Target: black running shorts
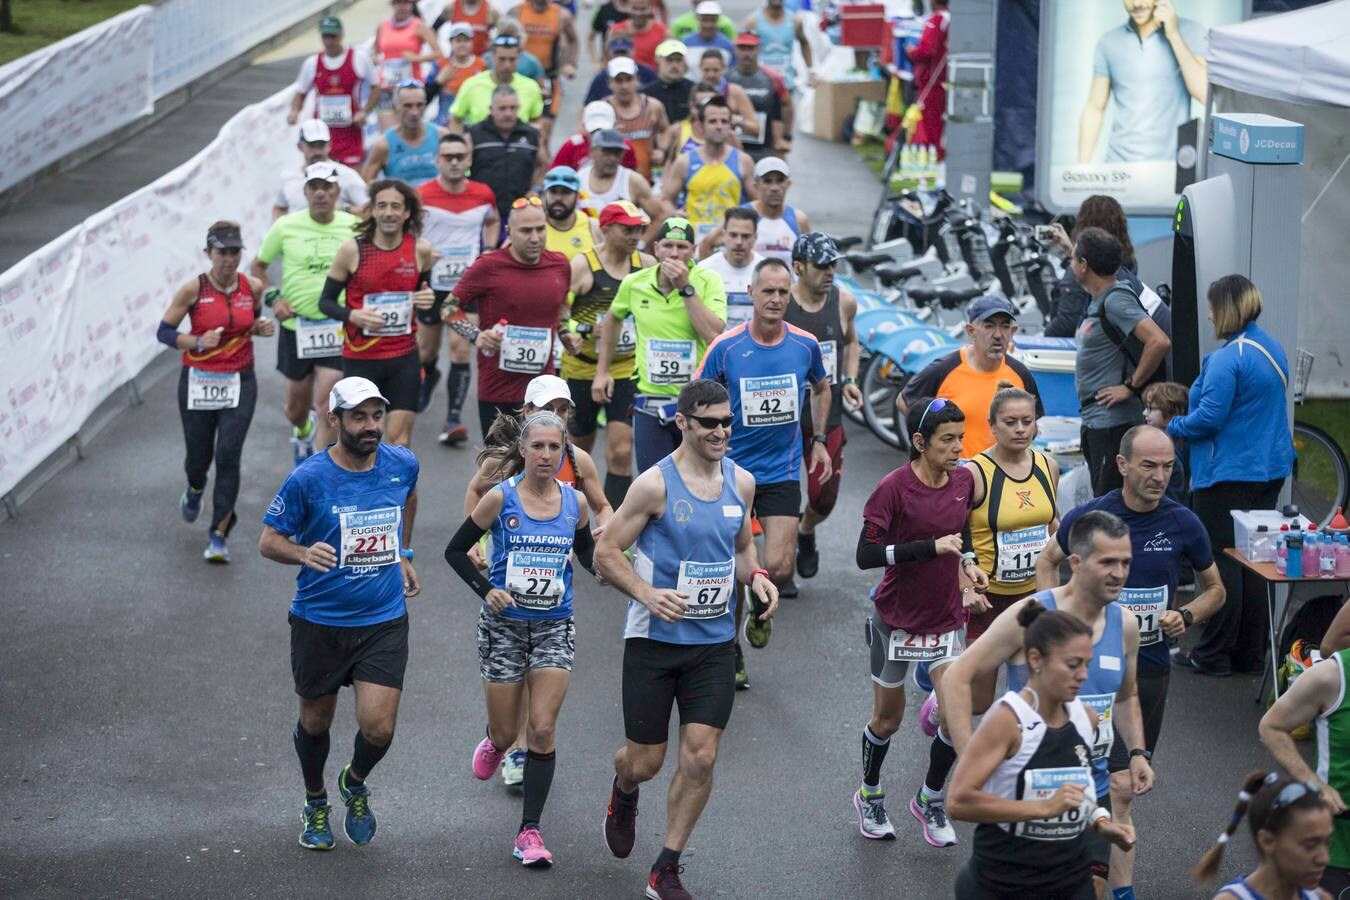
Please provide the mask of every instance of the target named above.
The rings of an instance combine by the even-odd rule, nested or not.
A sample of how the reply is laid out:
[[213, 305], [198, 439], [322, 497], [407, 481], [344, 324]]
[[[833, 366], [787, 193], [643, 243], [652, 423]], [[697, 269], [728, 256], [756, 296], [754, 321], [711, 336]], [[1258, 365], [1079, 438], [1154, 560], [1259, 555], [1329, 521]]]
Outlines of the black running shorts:
[[765, 484], [756, 484], [753, 502], [753, 513], [757, 518], [776, 517], [788, 517], [801, 518], [801, 485], [799, 479]]
[[283, 376], [292, 381], [300, 381], [312, 374], [316, 366], [341, 371], [343, 367], [343, 360], [339, 352], [333, 356], [303, 359], [298, 357], [296, 345], [296, 332], [278, 326], [277, 353], [277, 361], [276, 368]]
[[[1139, 673], [1136, 678], [1137, 688], [1144, 730], [1145, 748], [1155, 753], [1164, 715], [1167, 691], [1170, 680], [1170, 670], [1154, 673]], [[1108, 770], [1112, 773], [1129, 770], [1128, 749], [1117, 728], [1108, 760]]]
[[421, 365], [416, 349], [403, 356], [383, 359], [368, 359], [342, 358], [344, 377], [363, 377], [372, 381], [389, 401], [389, 411], [399, 411], [416, 412], [421, 380]]
[[631, 379], [615, 379], [611, 400], [601, 406], [594, 401], [591, 392], [591, 380], [567, 379], [574, 407], [567, 426], [572, 437], [582, 437], [596, 433], [598, 423], [598, 414], [601, 408], [605, 410], [607, 421], [631, 425], [636, 387], [636, 382]]
[[296, 692], [302, 698], [311, 700], [335, 693], [342, 687], [360, 681], [401, 689], [409, 653], [409, 628], [407, 615], [385, 622], [367, 626], [345, 627], [321, 625], [292, 615], [288, 616], [291, 629], [291, 660]]
[[626, 738], [637, 744], [653, 745], [667, 743], [672, 702], [678, 706], [680, 725], [697, 723], [724, 730], [730, 717], [735, 695], [735, 658], [734, 641], [712, 644], [683, 645], [630, 637], [625, 642], [622, 682], [622, 692]]

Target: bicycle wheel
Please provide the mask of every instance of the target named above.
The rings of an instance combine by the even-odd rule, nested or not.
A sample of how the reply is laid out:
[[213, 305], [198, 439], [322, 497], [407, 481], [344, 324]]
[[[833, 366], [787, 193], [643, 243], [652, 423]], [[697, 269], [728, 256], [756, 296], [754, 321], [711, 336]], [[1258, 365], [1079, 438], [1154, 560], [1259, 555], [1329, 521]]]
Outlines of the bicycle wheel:
[[1330, 436], [1320, 428], [1296, 421], [1293, 427], [1295, 458], [1291, 487], [1292, 501], [1307, 518], [1323, 526], [1329, 522], [1338, 507], [1347, 505], [1347, 495], [1350, 491], [1350, 466], [1344, 453]]
[[890, 446], [907, 449], [908, 445], [903, 428], [898, 426], [898, 415], [895, 403], [896, 398], [911, 375], [902, 370], [895, 362], [884, 356], [873, 357], [864, 375], [861, 388], [864, 400], [862, 409], [865, 421], [874, 434]]

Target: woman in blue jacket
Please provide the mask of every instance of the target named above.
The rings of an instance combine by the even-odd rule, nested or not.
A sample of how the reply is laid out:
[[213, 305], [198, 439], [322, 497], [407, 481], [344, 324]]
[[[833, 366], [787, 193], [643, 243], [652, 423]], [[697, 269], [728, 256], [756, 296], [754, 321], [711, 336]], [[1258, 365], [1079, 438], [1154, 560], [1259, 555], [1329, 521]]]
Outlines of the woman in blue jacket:
[[1287, 354], [1275, 339], [1255, 323], [1263, 307], [1260, 292], [1248, 278], [1235, 274], [1216, 279], [1208, 289], [1209, 317], [1223, 346], [1205, 357], [1199, 375], [1189, 391], [1189, 413], [1169, 420], [1167, 434], [1188, 442], [1193, 492], [1192, 509], [1207, 528], [1228, 596], [1222, 610], [1204, 623], [1201, 639], [1193, 651], [1181, 655], [1180, 661], [1204, 674], [1225, 676], [1233, 671], [1260, 672], [1268, 639], [1263, 586], [1218, 550], [1235, 545], [1231, 509], [1275, 509], [1284, 480], [1292, 471], [1294, 452], [1286, 399], [1289, 376]]

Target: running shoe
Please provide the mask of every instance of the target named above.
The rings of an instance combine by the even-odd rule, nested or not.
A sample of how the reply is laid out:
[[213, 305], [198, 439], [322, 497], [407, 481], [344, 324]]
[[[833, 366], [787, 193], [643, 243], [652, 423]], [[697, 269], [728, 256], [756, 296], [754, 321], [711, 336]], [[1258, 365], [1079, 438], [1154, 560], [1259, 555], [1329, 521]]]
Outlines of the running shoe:
[[441, 378], [441, 371], [435, 367], [422, 367], [417, 404], [417, 410], [419, 414], [425, 411], [429, 406], [433, 393]]
[[447, 420], [443, 425], [442, 429], [437, 439], [442, 445], [453, 446], [467, 441], [467, 429], [460, 423]]
[[370, 793], [367, 785], [347, 785], [350, 763], [342, 769], [338, 781], [339, 794], [347, 808], [344, 824], [345, 835], [356, 845], [368, 844], [375, 835], [377, 827], [376, 819], [370, 806]]
[[545, 848], [539, 829], [532, 826], [521, 830], [515, 841], [513, 852], [514, 857], [527, 867], [547, 867], [552, 865], [552, 854]]
[[920, 726], [924, 734], [931, 738], [937, 735], [940, 725], [940, 719], [937, 701], [936, 692], [930, 692], [921, 707], [919, 717]]
[[204, 490], [195, 490], [188, 486], [180, 498], [180, 513], [185, 522], [192, 523], [196, 521], [200, 513]]
[[934, 690], [930, 676], [928, 663], [920, 662], [913, 667], [912, 680], [917, 690], [924, 693], [929, 693]]
[[472, 759], [472, 768], [474, 776], [480, 780], [489, 780], [497, 770], [506, 752], [495, 747], [489, 738], [485, 737], [476, 747]]
[[745, 666], [743, 653], [739, 640], [735, 645], [736, 666], [735, 671], [735, 690], [747, 690], [750, 686]]
[[508, 751], [501, 765], [501, 775], [503, 783], [508, 786], [522, 785], [523, 779], [525, 762], [527, 754], [523, 748], [516, 748]]
[[314, 451], [313, 444], [313, 439], [316, 423], [316, 416], [314, 411], [310, 409], [305, 426], [292, 428], [291, 442], [293, 453], [293, 465], [298, 466], [312, 455]]
[[650, 873], [645, 895], [650, 900], [692, 900], [692, 895], [684, 888], [679, 877], [684, 867], [675, 862], [654, 865]]
[[860, 833], [865, 837], [876, 840], [894, 840], [896, 836], [895, 829], [888, 816], [884, 806], [884, 792], [880, 792], [864, 797], [860, 791], [854, 791], [853, 804], [857, 812]]
[[790, 579], [788, 583], [779, 588], [779, 595], [780, 599], [794, 599], [799, 597], [799, 588], [794, 579]]
[[302, 847], [313, 850], [324, 851], [334, 849], [334, 840], [329, 823], [331, 808], [325, 800], [306, 802], [302, 812], [304, 827], [299, 837], [299, 842]]
[[628, 857], [635, 843], [635, 822], [638, 812], [638, 789], [634, 790], [631, 800], [620, 797], [616, 780], [612, 785], [610, 798], [604, 825], [604, 835], [607, 846], [615, 857], [622, 859]]
[[208, 546], [203, 554], [206, 561], [216, 564], [226, 564], [231, 561], [226, 543], [226, 536], [219, 531], [211, 530]]
[[748, 609], [742, 627], [743, 635], [746, 641], [754, 648], [761, 649], [767, 646], [771, 637], [773, 620], [769, 619], [761, 621], [759, 617], [764, 608], [753, 592], [747, 589], [746, 593], [749, 598]]
[[799, 532], [797, 536], [797, 547], [796, 570], [799, 576], [805, 578], [812, 578], [817, 574], [819, 567], [819, 555], [816, 543], [815, 533], [807, 534]]
[[922, 826], [925, 840], [934, 847], [947, 847], [957, 844], [957, 836], [947, 817], [943, 803], [924, 799], [922, 791], [909, 802], [909, 810]]

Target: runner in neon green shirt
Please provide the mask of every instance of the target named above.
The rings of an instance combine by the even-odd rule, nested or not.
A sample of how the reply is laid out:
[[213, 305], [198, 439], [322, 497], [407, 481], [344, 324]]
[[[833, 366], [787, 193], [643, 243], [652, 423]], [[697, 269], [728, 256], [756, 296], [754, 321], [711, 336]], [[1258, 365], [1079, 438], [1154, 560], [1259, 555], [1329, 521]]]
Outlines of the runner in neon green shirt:
[[499, 85], [508, 84], [517, 92], [520, 103], [519, 119], [523, 122], [531, 122], [543, 114], [544, 106], [539, 83], [517, 71], [521, 51], [519, 38], [503, 35], [494, 40], [491, 64], [492, 68], [469, 77], [460, 87], [450, 111], [452, 123], [457, 122], [465, 126], [472, 125], [489, 117], [493, 92]]

